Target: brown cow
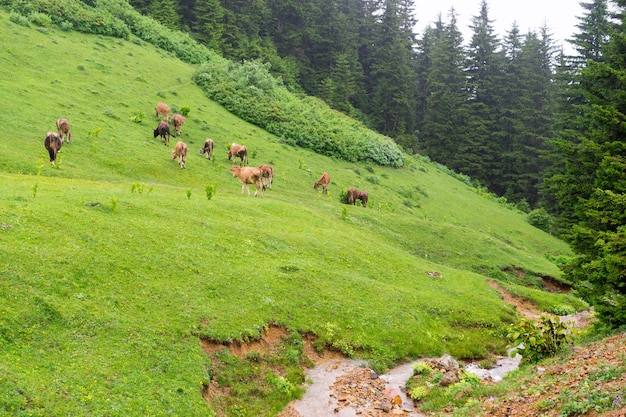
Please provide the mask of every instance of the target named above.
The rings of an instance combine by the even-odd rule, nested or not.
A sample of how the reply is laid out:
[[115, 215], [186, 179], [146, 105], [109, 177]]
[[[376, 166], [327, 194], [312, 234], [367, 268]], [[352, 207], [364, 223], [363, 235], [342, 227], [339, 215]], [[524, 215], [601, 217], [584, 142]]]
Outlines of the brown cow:
[[324, 172], [321, 177], [320, 180], [315, 182], [314, 184], [314, 188], [316, 191], [319, 186], [322, 186], [324, 194], [327, 194], [327, 189], [330, 182], [330, 178], [328, 173]]
[[214, 147], [214, 141], [210, 138], [205, 140], [203, 148], [200, 149], [200, 155], [205, 154], [207, 159], [212, 160], [212, 156]]
[[62, 146], [63, 142], [57, 133], [53, 132], [48, 132], [45, 139], [44, 144], [45, 148], [49, 153], [51, 163], [55, 164], [58, 153]]
[[347, 198], [348, 204], [353, 205], [355, 205], [356, 200], [360, 200], [362, 204], [363, 207], [367, 207], [368, 197], [368, 193], [364, 191], [363, 191], [352, 187], [347, 190]]
[[169, 117], [170, 109], [168, 105], [162, 102], [159, 102], [155, 108], [156, 112], [156, 116], [158, 120], [160, 116], [163, 116], [166, 122], [169, 122]]
[[175, 146], [175, 147], [172, 152], [171, 159], [173, 160], [178, 157], [178, 162], [181, 169], [187, 168], [186, 167], [186, 158], [188, 150], [188, 146], [183, 142], [182, 141], [178, 141]]
[[65, 139], [69, 144], [71, 139], [70, 124], [68, 120], [63, 118], [61, 118], [56, 121], [56, 123], [59, 136], [62, 142]]
[[181, 134], [182, 127], [185, 122], [186, 118], [180, 114], [176, 114], [172, 116], [172, 121], [175, 130], [176, 136], [180, 136]]
[[262, 179], [264, 189], [270, 188], [271, 190], [273, 183], [274, 170], [273, 166], [269, 165], [261, 165], [257, 168], [261, 169]]
[[239, 144], [233, 143], [230, 147], [228, 151], [228, 157], [229, 161], [232, 157], [233, 164], [235, 164], [237, 158], [240, 158], [240, 166], [243, 164], [247, 165], [248, 163], [247, 151], [247, 147]]
[[158, 126], [157, 127], [154, 131], [154, 138], [155, 138], [160, 135], [161, 137], [162, 142], [166, 147], [169, 143], [170, 137], [170, 131], [169, 124], [165, 121], [160, 121]]
[[250, 194], [248, 184], [254, 184], [256, 189], [254, 196], [256, 197], [261, 189], [261, 197], [263, 197], [264, 188], [262, 179], [262, 175], [261, 170], [257, 167], [244, 167], [236, 166], [229, 169], [233, 174], [233, 176], [238, 178], [242, 185], [242, 194], [246, 188], [248, 191], [248, 197]]

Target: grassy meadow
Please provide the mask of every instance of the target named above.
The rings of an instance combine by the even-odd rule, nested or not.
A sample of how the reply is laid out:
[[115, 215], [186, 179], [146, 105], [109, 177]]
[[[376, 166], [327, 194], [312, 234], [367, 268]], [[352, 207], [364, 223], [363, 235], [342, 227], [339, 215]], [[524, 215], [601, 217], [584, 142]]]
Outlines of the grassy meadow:
[[[214, 374], [216, 357], [207, 356], [200, 347], [201, 338], [227, 343], [258, 339], [269, 324], [284, 326], [294, 337], [313, 332], [323, 346], [368, 359], [380, 370], [404, 360], [449, 353], [459, 358], [478, 358], [505, 351], [506, 326], [516, 321], [516, 314], [487, 283], [489, 278], [504, 281], [510, 286], [540, 286], [540, 276], [561, 277], [557, 260], [572, 255], [566, 244], [529, 225], [524, 214], [458, 179], [443, 167], [414, 156], [400, 169], [348, 163], [284, 144], [278, 138], [235, 117], [210, 100], [191, 80], [196, 68], [133, 37], [131, 41], [16, 25], [5, 11], [0, 11], [0, 84], [5, 106], [0, 116], [5, 135], [0, 150], [0, 416], [143, 416], [273, 415], [299, 392], [292, 388], [302, 382], [301, 372], [277, 376], [266, 370], [267, 387], [251, 392], [252, 381], [242, 376], [227, 403], [206, 402], [200, 393], [211, 381], [232, 384]], [[234, 141], [248, 146], [251, 165], [272, 164], [276, 172], [274, 187], [261, 199], [241, 194], [241, 184], [228, 171], [227, 146]], [[153, 107], [163, 100], [175, 111], [185, 106], [191, 109], [180, 139], [190, 146], [185, 171], [170, 156], [176, 137], [167, 148], [152, 136], [157, 123]], [[72, 141], [63, 145], [56, 167], [50, 163], [42, 142], [60, 116], [71, 120]], [[341, 190], [353, 186], [370, 192], [369, 208], [340, 204]], [[545, 307], [567, 304], [578, 310], [586, 306], [575, 299], [541, 292]], [[313, 190], [313, 184], [325, 170], [332, 177], [328, 196]], [[213, 162], [198, 154], [205, 138], [217, 143]], [[223, 358], [225, 374], [243, 366], [234, 359]], [[292, 368], [303, 367], [301, 358], [291, 359]], [[216, 185], [216, 194], [209, 199], [206, 190]]]

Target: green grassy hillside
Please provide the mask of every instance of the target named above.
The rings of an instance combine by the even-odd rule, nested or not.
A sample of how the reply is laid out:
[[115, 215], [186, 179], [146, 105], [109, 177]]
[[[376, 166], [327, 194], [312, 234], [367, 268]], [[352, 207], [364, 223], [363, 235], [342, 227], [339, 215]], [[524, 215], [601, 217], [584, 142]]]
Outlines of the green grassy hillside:
[[[191, 80], [195, 68], [145, 43], [16, 25], [0, 10], [0, 88], [5, 102], [0, 118], [5, 134], [0, 144], [0, 415], [203, 416], [228, 410], [226, 415], [272, 415], [298, 392], [278, 384], [256, 393], [257, 405], [243, 389], [231, 392], [248, 396], [243, 403], [213, 404], [202, 399], [201, 389], [215, 379], [213, 359], [201, 351], [200, 338], [225, 342], [257, 339], [268, 324], [280, 324], [296, 336], [313, 332], [324, 346], [369, 359], [381, 369], [400, 360], [447, 353], [466, 359], [503, 351], [505, 326], [515, 320], [515, 313], [486, 282], [494, 278], [515, 284], [538, 285], [540, 276], [561, 276], [555, 260], [571, 254], [566, 244], [530, 226], [523, 215], [457, 179], [444, 168], [418, 158], [402, 169], [350, 164], [287, 145], [257, 127], [244, 123], [204, 96]], [[251, 165], [270, 163], [276, 170], [274, 186], [262, 199], [240, 194], [241, 186], [230, 174], [226, 151], [232, 141], [248, 145]], [[181, 137], [190, 147], [186, 171], [170, 158], [171, 149], [153, 138], [156, 102], [167, 101], [174, 110], [187, 106], [191, 109]], [[42, 142], [60, 116], [72, 122], [72, 142], [62, 147], [59, 165], [51, 166]], [[352, 186], [369, 191], [368, 209], [340, 204], [340, 190]], [[331, 177], [329, 197], [313, 190], [313, 184], [325, 170]], [[215, 161], [210, 162], [198, 153], [206, 137], [216, 140]], [[548, 303], [582, 306], [576, 299], [555, 296]], [[287, 385], [301, 382], [301, 376], [283, 375]], [[208, 200], [206, 189], [217, 183], [217, 194]]]

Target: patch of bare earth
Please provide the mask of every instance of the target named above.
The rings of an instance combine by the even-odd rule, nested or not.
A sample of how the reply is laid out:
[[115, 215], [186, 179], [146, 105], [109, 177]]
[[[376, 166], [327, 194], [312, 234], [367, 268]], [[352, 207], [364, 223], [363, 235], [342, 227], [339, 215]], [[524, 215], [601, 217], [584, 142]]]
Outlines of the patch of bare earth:
[[[584, 389], [589, 389], [588, 384], [591, 379], [594, 388], [613, 397], [613, 407], [611, 411], [600, 414], [592, 410], [582, 414], [570, 414], [571, 416], [602, 417], [626, 417], [626, 373], [614, 376], [605, 382], [589, 377], [601, 370], [611, 369], [626, 370], [626, 334], [588, 345], [574, 347], [571, 358], [564, 363], [555, 360], [550, 364], [535, 368], [535, 376], [522, 382], [521, 390], [505, 398], [479, 398], [481, 410], [480, 416], [491, 417], [526, 417], [530, 416], [557, 417], [566, 401], [573, 401], [578, 397], [584, 402]], [[379, 417], [393, 415], [416, 415], [416, 410], [408, 411], [398, 404], [396, 393], [386, 389], [384, 380], [375, 376], [370, 369], [360, 367], [353, 367], [340, 374], [329, 387], [323, 398], [319, 398], [319, 404], [328, 403], [331, 398], [337, 404], [334, 415], [342, 415], [343, 408], [352, 408], [359, 417]], [[270, 354], [288, 333], [281, 327], [270, 327], [260, 340], [246, 345], [237, 344], [225, 346], [234, 354], [243, 355], [254, 350]], [[504, 301], [514, 306], [524, 317], [537, 318], [543, 313], [530, 302], [510, 295], [493, 280], [488, 283], [500, 292]], [[319, 352], [314, 349], [315, 335], [305, 335], [305, 354], [315, 367], [332, 360], [346, 359], [339, 353], [330, 351]], [[571, 321], [574, 327], [586, 327], [591, 319], [590, 313], [580, 313], [564, 319]], [[293, 405], [289, 405], [276, 417], [309, 417], [298, 412]], [[207, 354], [223, 349], [225, 345], [203, 341], [202, 346]], [[204, 395], [207, 400], [211, 397], [212, 387], [206, 387]], [[449, 415], [445, 412], [431, 415]], [[554, 291], [564, 290], [555, 286]]]
[[[578, 405], [582, 411], [588, 402], [593, 400], [592, 393], [599, 393], [608, 397], [613, 409], [603, 413], [596, 412], [592, 406], [586, 412], [566, 414], [571, 416], [606, 417], [626, 417], [626, 333], [591, 344], [574, 347], [570, 358], [565, 363], [554, 360], [542, 367], [534, 367], [535, 374], [531, 378], [522, 381], [520, 392], [503, 399], [486, 399], [481, 402], [482, 416], [490, 417], [521, 417], [536, 416], [555, 417], [560, 416], [564, 407]], [[608, 376], [604, 378], [597, 377], [603, 373]]]

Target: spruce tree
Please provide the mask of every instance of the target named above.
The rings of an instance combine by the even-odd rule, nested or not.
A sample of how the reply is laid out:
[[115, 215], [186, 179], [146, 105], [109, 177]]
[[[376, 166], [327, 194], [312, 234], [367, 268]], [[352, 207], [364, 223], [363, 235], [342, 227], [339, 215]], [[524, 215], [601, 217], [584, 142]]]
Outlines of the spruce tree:
[[386, 0], [384, 10], [372, 51], [372, 56], [370, 78], [371, 87], [369, 112], [373, 125], [379, 132], [394, 137], [414, 131], [415, 113], [413, 105], [415, 96], [415, 71], [413, 67], [414, 51], [413, 53], [414, 37], [412, 30], [414, 23], [410, 13], [412, 3], [408, 0]]
[[[573, 39], [568, 41], [574, 45], [576, 54], [571, 56], [561, 53], [557, 67], [556, 78], [558, 90], [555, 124], [555, 130], [558, 134], [553, 143], [555, 151], [550, 154], [552, 165], [546, 174], [545, 187], [542, 191], [542, 205], [551, 213], [556, 216], [556, 232], [565, 234], [576, 221], [573, 208], [576, 206], [580, 185], [568, 178], [573, 177], [587, 178], [588, 174], [576, 163], [578, 148], [586, 131], [587, 122], [584, 117], [587, 112], [588, 102], [581, 77], [581, 72], [588, 62], [603, 62], [603, 53], [610, 31], [609, 17], [606, 0], [595, 0], [590, 3], [580, 3], [587, 12], [578, 18], [580, 22], [575, 26], [581, 31], [573, 35]], [[587, 197], [591, 192], [591, 185], [583, 194]], [[573, 185], [577, 190], [571, 189]]]
[[626, 1], [618, 0], [617, 5], [622, 19], [609, 33], [609, 42], [601, 48], [601, 59], [597, 61], [588, 60], [580, 74], [580, 82], [586, 102], [581, 118], [586, 128], [565, 152], [567, 170], [561, 175], [560, 180], [566, 191], [558, 196], [562, 203], [572, 204], [569, 221], [574, 225], [565, 236], [571, 244], [577, 255], [575, 259], [566, 269], [566, 276], [575, 283], [577, 292], [593, 304], [601, 321], [613, 327], [626, 326], [626, 93]]
[[432, 39], [432, 45], [429, 52], [429, 63], [424, 81], [425, 85], [422, 89], [422, 93], [427, 93], [424, 102], [425, 107], [419, 133], [420, 144], [423, 148], [424, 153], [434, 160], [456, 170], [460, 167], [460, 160], [459, 147], [463, 136], [466, 132], [467, 117], [465, 104], [469, 97], [467, 90], [464, 70], [465, 56], [462, 36], [457, 26], [455, 13], [453, 8], [449, 14], [450, 22], [445, 26], [440, 17], [432, 34], [436, 34]]
[[472, 19], [472, 25], [473, 35], [467, 53], [466, 73], [469, 96], [467, 103], [467, 130], [459, 146], [459, 170], [490, 188], [494, 187], [499, 181], [502, 175], [502, 171], [499, 158], [501, 151], [498, 135], [499, 116], [501, 111], [504, 56], [500, 49], [500, 43], [494, 33], [493, 22], [489, 19], [487, 2], [483, 0], [480, 7], [480, 13]]

